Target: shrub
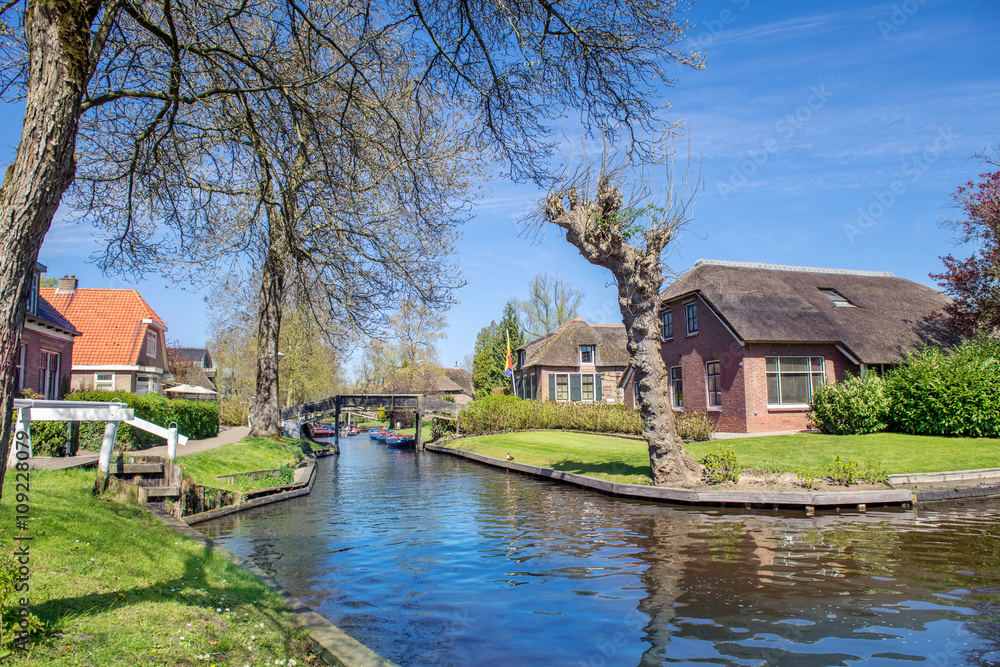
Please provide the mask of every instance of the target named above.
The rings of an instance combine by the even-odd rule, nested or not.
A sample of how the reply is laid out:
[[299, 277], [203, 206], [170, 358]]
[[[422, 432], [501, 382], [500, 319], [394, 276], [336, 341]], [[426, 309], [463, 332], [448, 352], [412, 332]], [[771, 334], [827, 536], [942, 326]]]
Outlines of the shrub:
[[842, 461], [838, 454], [833, 462], [828, 468], [829, 475], [833, 482], [842, 485], [848, 485], [856, 482], [860, 474], [860, 466], [856, 461], [850, 460]]
[[[167, 399], [157, 394], [138, 395], [123, 391], [107, 392], [92, 391], [71, 394], [64, 400], [108, 402], [117, 399], [134, 410], [135, 416], [165, 427], [176, 422], [179, 433], [193, 439], [201, 439], [217, 435], [219, 423], [218, 408], [214, 401], [193, 401], [181, 399]], [[33, 448], [40, 454], [39, 445], [53, 453], [65, 442], [66, 422], [47, 422], [45, 427], [40, 427], [43, 422], [32, 423]], [[122, 423], [119, 427], [116, 439], [116, 450], [139, 449], [165, 444], [162, 438]], [[80, 422], [80, 449], [95, 451], [100, 449], [103, 439], [105, 422]]]
[[69, 438], [67, 422], [46, 422], [39, 421], [30, 423], [30, 432], [33, 456], [62, 456]]
[[705, 413], [695, 411], [691, 412], [686, 412], [675, 415], [675, 427], [678, 434], [682, 439], [702, 442], [709, 441], [716, 430], [716, 422], [710, 418]]
[[705, 467], [705, 473], [712, 483], [719, 483], [727, 481], [738, 482], [740, 477], [740, 468], [733, 450], [724, 448], [720, 445], [718, 451], [707, 454], [701, 462]]
[[643, 426], [641, 418], [637, 412], [620, 405], [599, 403], [593, 404], [524, 400], [511, 395], [491, 394], [464, 407], [459, 414], [459, 431], [466, 435], [496, 432], [535, 429], [567, 429], [606, 433], [641, 434]]
[[809, 489], [815, 488], [815, 487], [821, 474], [814, 470], [802, 467], [795, 469], [799, 485]]
[[891, 399], [885, 383], [875, 372], [869, 372], [861, 376], [850, 376], [842, 382], [835, 384], [821, 385], [814, 390], [809, 417], [821, 432], [839, 435], [876, 433], [884, 430], [888, 427]]
[[242, 401], [227, 400], [218, 402], [218, 409], [220, 425], [233, 426], [247, 426], [249, 417], [249, 407], [247, 403]]
[[918, 434], [981, 437], [1000, 437], [1000, 340], [983, 339], [961, 343], [950, 356], [934, 348], [927, 348], [908, 356], [905, 362], [890, 375], [888, 385], [892, 400], [890, 424], [894, 430]]

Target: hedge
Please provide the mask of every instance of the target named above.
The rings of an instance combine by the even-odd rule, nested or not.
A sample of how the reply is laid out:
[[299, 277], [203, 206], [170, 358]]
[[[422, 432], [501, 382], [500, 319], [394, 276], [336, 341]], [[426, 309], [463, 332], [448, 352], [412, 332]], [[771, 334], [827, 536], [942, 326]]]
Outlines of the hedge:
[[887, 380], [893, 403], [890, 418], [890, 427], [894, 430], [917, 434], [981, 437], [1000, 437], [1000, 340], [985, 338], [977, 341], [968, 341], [959, 345], [952, 354], [947, 355], [934, 348], [928, 348], [908, 356], [904, 364], [892, 372]]
[[[643, 431], [643, 421], [638, 411], [619, 404], [541, 401], [520, 399], [514, 396], [501, 394], [492, 394], [476, 401], [463, 408], [458, 415], [459, 432], [466, 435], [535, 429], [563, 429], [602, 433], [616, 433], [641, 435]], [[682, 438], [708, 440], [714, 431], [714, 422], [705, 415], [698, 413], [682, 413], [675, 417], [677, 431]]]
[[[67, 395], [64, 400], [77, 401], [111, 402], [117, 399], [134, 410], [135, 416], [165, 427], [175, 422], [180, 433], [192, 439], [200, 439], [217, 436], [219, 423], [218, 407], [214, 401], [193, 401], [182, 399], [167, 399], [157, 394], [139, 395], [122, 391], [90, 391]], [[68, 422], [38, 422], [31, 425], [33, 454], [41, 456], [59, 454], [68, 438]], [[122, 423], [119, 427], [116, 439], [116, 448], [123, 450], [136, 450], [164, 444], [162, 438]], [[103, 438], [105, 422], [80, 422], [80, 450], [99, 451]]]
[[839, 383], [821, 385], [814, 390], [809, 417], [820, 431], [827, 434], [844, 435], [868, 434], [883, 431], [888, 427], [890, 410], [892, 402], [890, 393], [884, 381], [875, 372], [869, 372], [862, 376], [851, 376]]

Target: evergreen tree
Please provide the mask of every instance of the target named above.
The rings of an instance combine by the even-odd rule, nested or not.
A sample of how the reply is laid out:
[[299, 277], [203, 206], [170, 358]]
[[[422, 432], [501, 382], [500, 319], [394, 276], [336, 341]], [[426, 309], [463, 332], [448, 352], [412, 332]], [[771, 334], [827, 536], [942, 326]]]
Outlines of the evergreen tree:
[[490, 393], [495, 387], [510, 387], [511, 381], [504, 375], [508, 337], [512, 353], [525, 342], [525, 336], [519, 324], [515, 301], [511, 300], [506, 304], [499, 324], [494, 320], [478, 334], [473, 356], [473, 384], [477, 398]]

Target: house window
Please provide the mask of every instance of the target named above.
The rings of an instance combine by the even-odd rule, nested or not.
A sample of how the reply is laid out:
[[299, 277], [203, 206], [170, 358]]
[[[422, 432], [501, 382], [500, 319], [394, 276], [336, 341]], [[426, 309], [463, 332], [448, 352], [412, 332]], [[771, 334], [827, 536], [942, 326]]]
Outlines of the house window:
[[671, 404], [674, 409], [683, 409], [683, 393], [682, 370], [680, 366], [670, 367], [670, 384]]
[[857, 307], [836, 290], [820, 288], [820, 291], [838, 307]]
[[533, 372], [530, 377], [530, 399], [535, 400], [537, 397], [537, 392], [536, 377]]
[[157, 338], [155, 332], [151, 332], [147, 334], [146, 341], [146, 355], [150, 357], [157, 357]]
[[806, 407], [811, 401], [813, 389], [825, 382], [824, 358], [820, 357], [767, 357], [765, 361], [767, 380], [768, 405]]
[[142, 375], [136, 377], [136, 395], [142, 395], [159, 392], [159, 379], [154, 376], [140, 376]]
[[15, 388], [21, 391], [24, 387], [25, 359], [26, 359], [26, 346], [22, 345], [16, 358], [15, 375]]
[[602, 401], [601, 373], [554, 373], [549, 375], [549, 399], [562, 402], [569, 401], [575, 402], [580, 401]]
[[59, 398], [59, 363], [60, 355], [54, 352], [42, 351], [41, 356], [40, 377], [39, 388], [40, 392], [46, 399], [55, 400]]
[[591, 345], [580, 345], [580, 360], [581, 364], [593, 364], [594, 360], [595, 346]]
[[672, 315], [672, 310], [666, 310], [661, 315], [661, 338], [664, 340], [669, 340], [673, 338]]
[[708, 394], [708, 406], [714, 408], [721, 408], [721, 374], [719, 361], [706, 362], [706, 371]]
[[518, 363], [518, 368], [523, 368], [525, 363], [525, 351], [518, 351], [517, 355]]
[[94, 388], [98, 391], [114, 391], [114, 379], [115, 377], [113, 373], [97, 373], [95, 376], [95, 383]]
[[40, 273], [36, 272], [33, 275], [29, 292], [26, 312], [33, 315], [37, 315], [39, 290]]
[[632, 380], [633, 391], [634, 407], [639, 408], [639, 387], [638, 380], [637, 376], [633, 375], [633, 382]]
[[696, 334], [698, 331], [698, 326], [697, 303], [690, 303], [685, 305], [686, 325], [688, 335]]
[[556, 374], [556, 401], [569, 401], [569, 374]]

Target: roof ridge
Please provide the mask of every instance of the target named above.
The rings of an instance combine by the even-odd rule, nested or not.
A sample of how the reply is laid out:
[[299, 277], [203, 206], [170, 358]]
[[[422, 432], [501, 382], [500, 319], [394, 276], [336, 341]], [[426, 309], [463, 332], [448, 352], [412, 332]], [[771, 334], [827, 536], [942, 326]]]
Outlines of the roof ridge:
[[880, 277], [895, 277], [892, 272], [884, 271], [876, 271], [814, 267], [795, 265], [787, 265], [757, 262], [747, 262], [724, 260], [702, 259], [697, 260], [694, 265], [696, 267], [706, 265], [713, 266], [721, 266], [737, 268], [750, 268], [770, 270], [789, 271], [813, 273], [822, 273]]

